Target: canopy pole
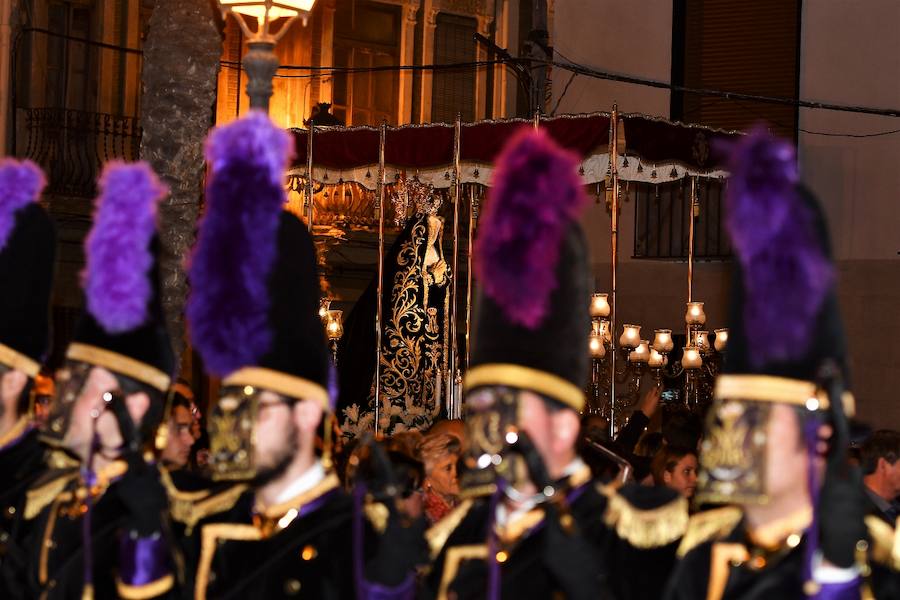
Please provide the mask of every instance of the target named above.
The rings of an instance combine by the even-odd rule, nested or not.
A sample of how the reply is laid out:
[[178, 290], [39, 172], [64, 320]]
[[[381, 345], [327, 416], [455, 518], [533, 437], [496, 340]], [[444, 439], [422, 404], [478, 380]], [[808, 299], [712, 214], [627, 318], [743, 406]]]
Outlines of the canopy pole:
[[454, 126], [453, 171], [453, 262], [451, 282], [451, 336], [448, 385], [447, 390], [447, 410], [449, 419], [457, 419], [461, 417], [461, 403], [460, 398], [461, 392], [458, 388], [458, 382], [460, 378], [458, 360], [458, 325], [457, 321], [458, 315], [458, 293], [459, 219], [459, 206], [461, 199], [461, 178], [460, 157], [461, 135], [461, 114], [457, 113]]
[[384, 207], [385, 185], [385, 162], [386, 122], [383, 121], [380, 130], [378, 175], [376, 201], [376, 209], [378, 217], [378, 263], [377, 302], [375, 324], [376, 351], [375, 390], [374, 429], [376, 439], [381, 439], [380, 424], [381, 384], [380, 380], [382, 352], [382, 321], [384, 262]]
[[475, 185], [470, 188], [469, 203], [468, 238], [467, 261], [467, 282], [466, 313], [465, 352], [465, 369], [469, 368], [471, 342], [470, 342], [472, 307], [472, 292], [473, 274], [472, 270], [473, 256], [474, 231], [479, 209]]
[[618, 238], [619, 194], [618, 167], [618, 106], [614, 103], [610, 119], [610, 150], [609, 157], [611, 184], [611, 196], [610, 200], [611, 216], [611, 290], [609, 298], [610, 309], [610, 333], [611, 341], [609, 366], [610, 370], [609, 424], [609, 432], [611, 440], [615, 438], [616, 388], [616, 369], [617, 349], [616, 338]]
[[[695, 236], [695, 220], [699, 211], [699, 204], [697, 198], [696, 190], [697, 180], [696, 176], [690, 177], [690, 205], [688, 268], [687, 295], [687, 303], [693, 302], [692, 295], [694, 268]], [[687, 325], [687, 344], [692, 345], [690, 325]]]
[[310, 121], [307, 137], [307, 171], [306, 194], [306, 212], [308, 229], [312, 233], [313, 225], [313, 142], [314, 124]]

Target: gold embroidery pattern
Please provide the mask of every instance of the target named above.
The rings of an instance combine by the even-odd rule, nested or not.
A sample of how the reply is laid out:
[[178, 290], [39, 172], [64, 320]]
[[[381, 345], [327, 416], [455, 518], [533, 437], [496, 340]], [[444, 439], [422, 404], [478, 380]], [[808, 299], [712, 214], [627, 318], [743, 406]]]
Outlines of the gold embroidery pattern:
[[[385, 323], [382, 337], [380, 429], [388, 435], [411, 429], [427, 429], [440, 409], [440, 398], [446, 376], [445, 368], [449, 307], [447, 289], [450, 279], [450, 271], [444, 259], [441, 244], [442, 220], [434, 216], [417, 215], [411, 227], [409, 239], [402, 243], [397, 258], [398, 269], [390, 293], [391, 312]], [[368, 398], [368, 411], [361, 411], [357, 404], [345, 409], [342, 430], [351, 436], [370, 428], [375, 403], [375, 383], [373, 379]], [[438, 310], [440, 304], [444, 304], [442, 316]]]

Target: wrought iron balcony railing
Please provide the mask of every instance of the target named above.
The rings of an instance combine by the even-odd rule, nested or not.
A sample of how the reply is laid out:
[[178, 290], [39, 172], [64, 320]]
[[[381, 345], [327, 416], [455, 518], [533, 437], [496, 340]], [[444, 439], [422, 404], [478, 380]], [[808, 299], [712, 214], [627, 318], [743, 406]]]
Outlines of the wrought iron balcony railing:
[[103, 164], [107, 161], [117, 159], [129, 161], [138, 159], [142, 132], [138, 118], [75, 110], [53, 108], [19, 109], [24, 118], [28, 135], [24, 155], [44, 168], [48, 181], [46, 193], [53, 195], [90, 198], [96, 194], [96, 179]]

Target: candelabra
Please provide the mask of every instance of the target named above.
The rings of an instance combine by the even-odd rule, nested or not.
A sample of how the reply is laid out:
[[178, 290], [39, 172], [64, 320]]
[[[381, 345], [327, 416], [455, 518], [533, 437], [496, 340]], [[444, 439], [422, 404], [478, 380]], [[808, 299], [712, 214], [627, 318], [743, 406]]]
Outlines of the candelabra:
[[[592, 320], [589, 347], [592, 363], [588, 413], [603, 415], [617, 426], [625, 419], [622, 409], [635, 404], [643, 379], [649, 375], [657, 385], [684, 376], [683, 403], [692, 410], [700, 410], [708, 404], [711, 398], [715, 378], [719, 371], [727, 343], [728, 329], [716, 329], [711, 344], [708, 330], [701, 330], [707, 319], [701, 302], [688, 302], [685, 318], [687, 344], [679, 361], [669, 359], [675, 346], [671, 329], [655, 329], [652, 342], [641, 338], [641, 325], [624, 324], [618, 344], [614, 343], [609, 317], [610, 307], [607, 294], [598, 293], [592, 295], [590, 312]], [[616, 360], [611, 360], [612, 353], [616, 353]]]
[[329, 347], [331, 351], [334, 364], [337, 365], [337, 360], [338, 344], [343, 334], [342, 310], [327, 310], [326, 314], [325, 325], [326, 335], [329, 342]]

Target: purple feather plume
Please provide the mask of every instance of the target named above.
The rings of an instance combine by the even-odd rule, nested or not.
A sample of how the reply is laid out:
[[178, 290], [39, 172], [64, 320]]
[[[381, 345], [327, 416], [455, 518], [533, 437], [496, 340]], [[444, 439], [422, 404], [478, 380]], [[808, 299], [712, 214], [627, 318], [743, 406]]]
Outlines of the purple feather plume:
[[46, 180], [42, 171], [36, 164], [28, 160], [21, 161], [8, 158], [0, 159], [0, 252], [4, 249], [13, 230], [15, 223], [16, 214], [20, 209], [37, 200], [46, 184]]
[[293, 152], [293, 141], [287, 132], [278, 127], [263, 113], [253, 111], [249, 115], [213, 131], [207, 141], [206, 155], [210, 170], [206, 191], [206, 213], [203, 219], [189, 269], [191, 289], [186, 312], [193, 346], [199, 351], [209, 372], [223, 377], [241, 367], [254, 364], [271, 348], [272, 336], [268, 315], [269, 307], [268, 278], [276, 259], [279, 220], [286, 198], [284, 173]]
[[557, 286], [556, 271], [560, 246], [568, 225], [577, 219], [587, 200], [578, 171], [579, 160], [576, 155], [560, 147], [543, 131], [527, 128], [516, 134], [507, 144], [496, 164], [491, 192], [479, 231], [475, 252], [475, 270], [486, 294], [502, 308], [511, 322], [533, 329], [540, 325], [546, 314], [551, 294]]
[[106, 164], [99, 182], [101, 193], [96, 202], [92, 229], [86, 241], [86, 268], [82, 275], [88, 311], [107, 332], [115, 334], [130, 331], [146, 322], [153, 293], [153, 283], [148, 276], [153, 266], [151, 242], [156, 232], [157, 204], [169, 192], [146, 162], [128, 163], [114, 161]]
[[746, 295], [743, 316], [752, 362], [757, 368], [769, 362], [788, 361], [804, 356], [809, 347], [819, 310], [834, 281], [833, 267], [815, 230], [815, 214], [797, 190], [798, 175], [794, 149], [788, 142], [772, 137], [762, 126], [758, 126], [731, 148], [726, 224], [742, 268]]

